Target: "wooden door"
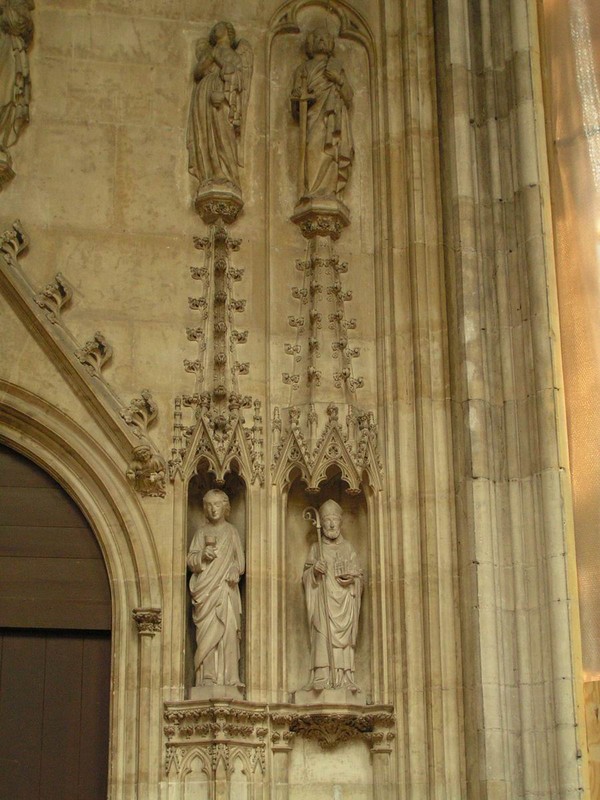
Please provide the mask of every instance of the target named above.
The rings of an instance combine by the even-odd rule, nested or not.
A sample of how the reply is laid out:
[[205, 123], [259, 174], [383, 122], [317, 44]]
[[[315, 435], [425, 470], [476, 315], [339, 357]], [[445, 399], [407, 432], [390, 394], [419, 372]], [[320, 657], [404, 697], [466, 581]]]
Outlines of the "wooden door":
[[110, 633], [111, 615], [110, 591], [102, 554], [94, 535], [77, 506], [51, 477], [24, 457], [0, 445], [0, 800], [105, 800], [107, 792], [111, 641]]
[[105, 800], [107, 791], [108, 735], [110, 669], [110, 633], [102, 632], [3, 629], [0, 633], [0, 799], [12, 800]]

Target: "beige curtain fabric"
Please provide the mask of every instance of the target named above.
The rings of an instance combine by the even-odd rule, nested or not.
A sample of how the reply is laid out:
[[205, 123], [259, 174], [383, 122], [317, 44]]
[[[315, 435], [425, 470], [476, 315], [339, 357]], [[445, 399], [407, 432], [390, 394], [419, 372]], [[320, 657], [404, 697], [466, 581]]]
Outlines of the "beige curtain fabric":
[[587, 680], [600, 680], [600, 0], [542, 0], [541, 24], [545, 55], [553, 214], [555, 233], [563, 357], [574, 502], [578, 573], [579, 577], [584, 672]]

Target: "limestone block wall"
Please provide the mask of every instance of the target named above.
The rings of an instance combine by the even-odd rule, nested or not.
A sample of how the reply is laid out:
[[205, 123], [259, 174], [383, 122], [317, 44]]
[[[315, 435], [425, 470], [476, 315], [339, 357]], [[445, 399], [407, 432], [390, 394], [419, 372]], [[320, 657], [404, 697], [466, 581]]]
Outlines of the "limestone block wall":
[[[579, 797], [583, 781], [569, 499], [558, 351], [534, 2], [435, 2], [193, 2], [189, 0], [37, 0], [29, 59], [32, 90], [29, 123], [10, 150], [15, 176], [0, 190], [0, 219], [9, 233], [0, 250], [0, 302], [4, 345], [0, 359], [1, 438], [48, 468], [78, 501], [97, 535], [107, 562], [114, 603], [110, 798], [291, 797], [456, 798]], [[185, 553], [202, 515], [199, 497], [222, 477], [245, 548], [242, 660], [245, 697], [216, 707], [191, 702], [193, 645]], [[329, 701], [317, 712], [294, 701], [309, 668], [308, 632], [300, 580], [312, 534], [301, 511], [333, 496], [343, 507], [346, 536], [358, 552], [367, 576], [355, 659], [361, 704]], [[199, 183], [189, 174], [186, 132], [197, 44], [220, 19], [230, 21], [254, 53], [239, 180], [244, 207], [235, 220], [205, 222], [193, 205]], [[321, 208], [306, 223], [326, 226], [315, 237], [290, 219], [299, 204], [297, 174], [301, 136], [289, 99], [309, 29], [328, 25], [354, 95], [351, 114], [355, 159], [342, 198], [350, 217], [337, 229]], [[216, 426], [203, 395], [214, 391], [219, 373], [215, 262], [226, 264], [224, 329], [237, 340], [225, 355], [229, 428]], [[164, 466], [164, 492], [136, 491], [130, 479], [133, 447], [145, 441]], [[54, 320], [37, 300], [60, 272], [73, 290]], [[109, 358], [94, 336], [99, 330], [112, 349]], [[226, 430], [223, 448], [215, 446], [217, 430]]]

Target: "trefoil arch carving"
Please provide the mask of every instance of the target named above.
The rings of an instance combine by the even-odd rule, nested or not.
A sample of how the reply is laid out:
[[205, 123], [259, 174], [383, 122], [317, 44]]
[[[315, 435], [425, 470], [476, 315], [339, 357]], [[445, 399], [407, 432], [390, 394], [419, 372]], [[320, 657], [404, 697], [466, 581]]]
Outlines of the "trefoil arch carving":
[[327, 408], [327, 420], [315, 445], [311, 449], [302, 428], [302, 412], [296, 406], [283, 411], [287, 418], [284, 430], [280, 410], [275, 408], [273, 422], [274, 456], [271, 470], [273, 484], [283, 488], [289, 485], [298, 472], [308, 491], [317, 491], [334, 468], [340, 471], [342, 480], [346, 483], [348, 494], [359, 494], [364, 482], [377, 490], [381, 490], [382, 465], [378, 447], [378, 433], [373, 414], [369, 412], [360, 412], [355, 416], [353, 407], [349, 407], [343, 425], [339, 418], [339, 407], [331, 402]]

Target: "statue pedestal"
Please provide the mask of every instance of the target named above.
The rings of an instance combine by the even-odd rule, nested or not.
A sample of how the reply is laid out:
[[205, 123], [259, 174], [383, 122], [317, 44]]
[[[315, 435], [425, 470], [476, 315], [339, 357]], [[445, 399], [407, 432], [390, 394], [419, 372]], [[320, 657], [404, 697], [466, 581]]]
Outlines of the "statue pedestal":
[[353, 692], [346, 688], [340, 688], [338, 689], [325, 689], [318, 691], [313, 689], [307, 690], [299, 690], [294, 693], [294, 704], [303, 706], [322, 705], [359, 706], [363, 707], [365, 703], [364, 696], [361, 692]]
[[200, 187], [195, 197], [194, 206], [206, 224], [213, 224], [220, 219], [228, 225], [234, 222], [243, 206], [243, 202], [240, 189], [231, 185], [218, 185], [214, 184]]
[[334, 240], [338, 239], [344, 227], [348, 226], [350, 222], [350, 212], [343, 202], [333, 195], [328, 197], [303, 197], [295, 208], [291, 220], [300, 227], [303, 236], [309, 239], [319, 236], [327, 236]]
[[202, 686], [195, 686], [190, 689], [190, 700], [199, 700], [197, 701], [214, 700], [226, 701], [233, 700], [244, 700], [243, 690], [238, 686], [232, 685], [225, 685], [209, 684]]

